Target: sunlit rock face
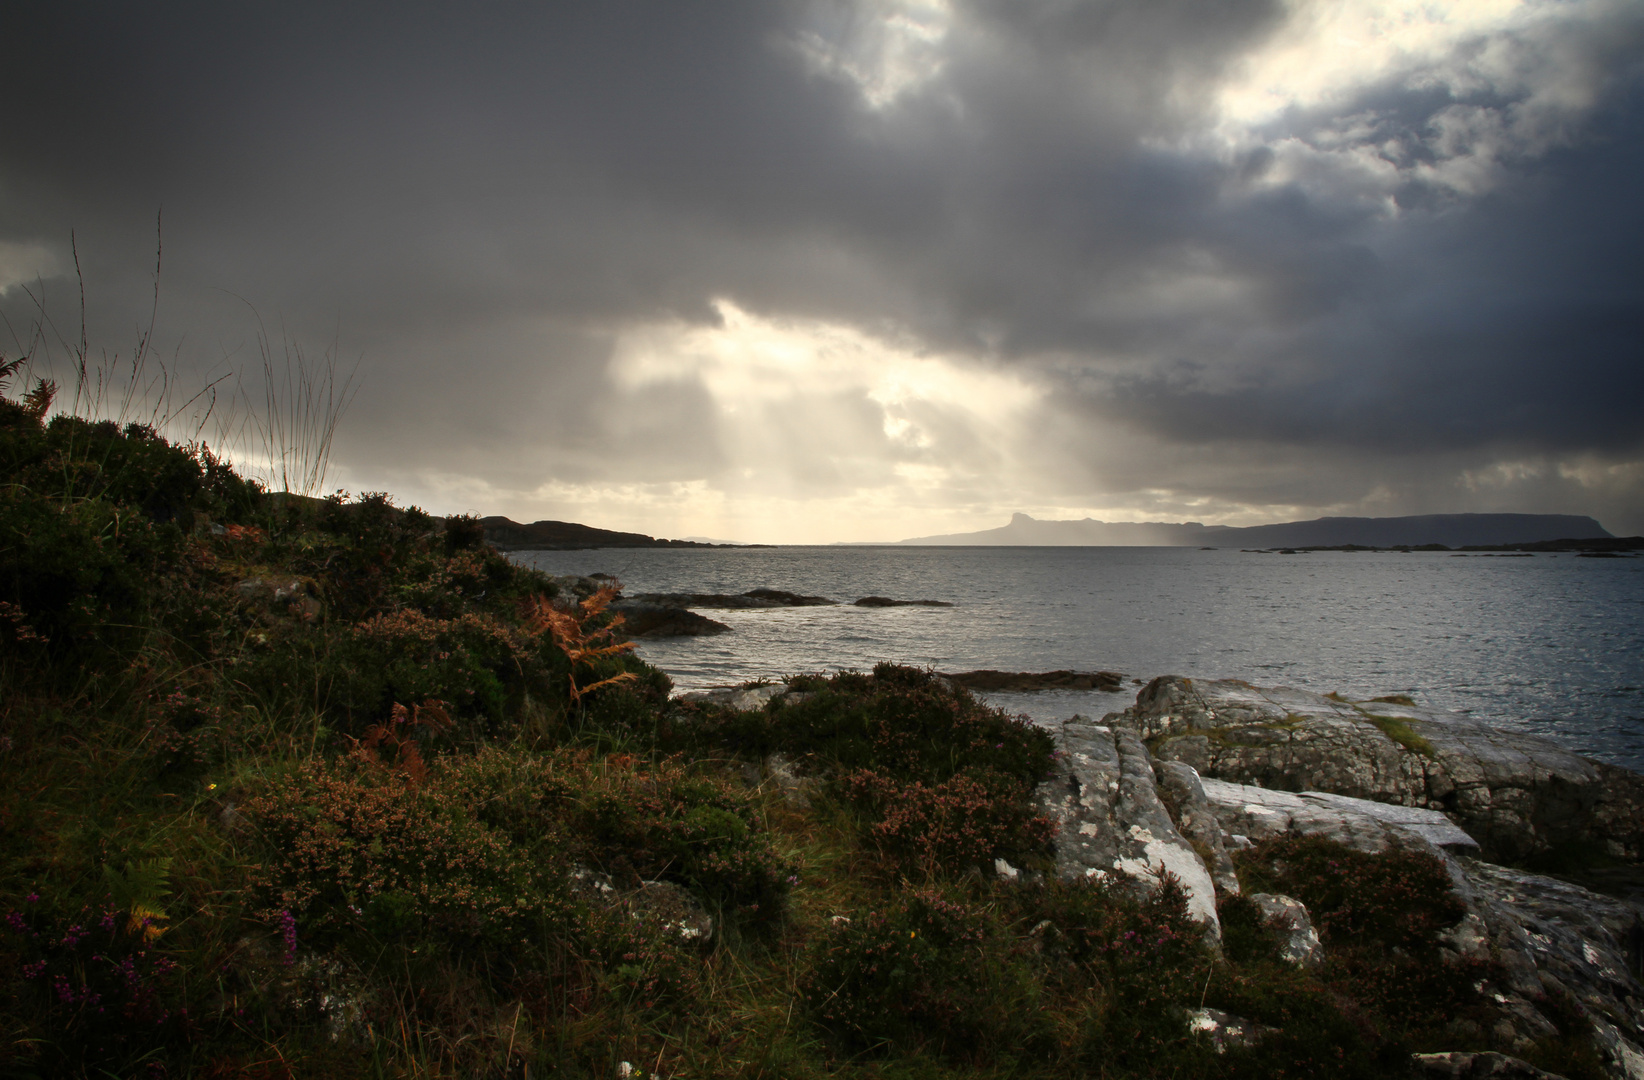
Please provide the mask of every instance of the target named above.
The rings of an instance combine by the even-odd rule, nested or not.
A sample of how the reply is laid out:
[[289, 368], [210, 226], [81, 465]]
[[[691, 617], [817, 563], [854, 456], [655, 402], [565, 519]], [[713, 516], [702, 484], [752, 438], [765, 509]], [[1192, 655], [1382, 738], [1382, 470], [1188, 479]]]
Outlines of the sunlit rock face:
[[1138, 732], [1158, 758], [1188, 763], [1205, 777], [1293, 792], [1326, 792], [1407, 807], [1440, 810], [1475, 839], [1486, 857], [1515, 861], [1575, 845], [1598, 848], [1607, 857], [1636, 862], [1644, 858], [1644, 779], [1629, 771], [1584, 758], [1536, 736], [1497, 729], [1468, 716], [1423, 709], [1401, 700], [1348, 701], [1290, 688], [1258, 688], [1237, 680], [1195, 680], [1171, 676], [1157, 678], [1138, 694], [1137, 705], [1106, 718], [1113, 725]]

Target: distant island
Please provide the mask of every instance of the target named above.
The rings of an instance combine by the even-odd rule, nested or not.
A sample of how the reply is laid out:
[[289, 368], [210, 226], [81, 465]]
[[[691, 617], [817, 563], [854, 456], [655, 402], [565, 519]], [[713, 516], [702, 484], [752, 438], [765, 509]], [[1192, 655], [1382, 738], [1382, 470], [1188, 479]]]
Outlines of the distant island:
[[545, 520], [524, 524], [499, 515], [480, 518], [487, 541], [500, 550], [566, 550], [608, 548], [708, 548], [760, 545], [741, 545], [693, 540], [661, 539], [642, 534], [607, 530], [576, 523]]
[[1611, 533], [1589, 516], [1538, 514], [1441, 514], [1379, 518], [1357, 517], [1327, 517], [1314, 520], [1243, 527], [1163, 522], [1107, 522], [1091, 519], [1042, 521], [1017, 512], [1006, 526], [975, 532], [918, 537], [897, 542], [899, 546], [1198, 546], [1267, 548], [1282, 547], [1505, 547], [1615, 540]]

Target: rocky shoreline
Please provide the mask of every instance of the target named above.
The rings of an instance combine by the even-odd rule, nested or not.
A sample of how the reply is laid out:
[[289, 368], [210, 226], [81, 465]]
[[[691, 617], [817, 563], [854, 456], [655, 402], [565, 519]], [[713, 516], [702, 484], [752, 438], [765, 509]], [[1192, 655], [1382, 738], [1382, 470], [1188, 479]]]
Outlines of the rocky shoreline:
[[[1644, 1080], [1644, 791], [1644, 776], [1575, 755], [1541, 738], [1491, 727], [1469, 717], [1420, 709], [1403, 697], [1358, 702], [1287, 688], [1260, 688], [1241, 681], [1160, 677], [1141, 688], [1135, 705], [1097, 721], [1075, 716], [1057, 727], [1055, 766], [1034, 795], [1038, 809], [1056, 825], [1053, 872], [1064, 880], [1097, 879], [1146, 895], [1173, 881], [1212, 943], [1222, 938], [1218, 909], [1247, 891], [1230, 854], [1280, 837], [1319, 838], [1363, 854], [1418, 852], [1442, 861], [1462, 917], [1445, 931], [1444, 963], [1479, 962], [1499, 974], [1489, 988], [1501, 1012], [1488, 1034], [1500, 1045], [1528, 1050], [1557, 1029], [1549, 1010], [1573, 1002], [1591, 1025], [1608, 1076]], [[1319, 963], [1323, 949], [1304, 905], [1289, 896], [1257, 892], [1246, 896], [1286, 941], [1284, 955], [1299, 967]], [[1435, 1077], [1551, 1077], [1508, 1054], [1458, 1051], [1418, 1055], [1416, 1070]], [[684, 694], [679, 700], [743, 710], [769, 710], [806, 697], [803, 689], [775, 684]], [[1202, 1009], [1191, 1021], [1214, 1039], [1249, 1040], [1261, 1035], [1239, 1017]], [[1612, 870], [1608, 895], [1562, 875], [1525, 869], [1527, 863], [1572, 871], [1594, 865]], [[789, 761], [766, 763], [789, 787], [804, 790]], [[1034, 876], [1000, 859], [994, 871], [1006, 883]], [[1464, 1045], [1483, 1035], [1459, 1019], [1452, 1028]]]

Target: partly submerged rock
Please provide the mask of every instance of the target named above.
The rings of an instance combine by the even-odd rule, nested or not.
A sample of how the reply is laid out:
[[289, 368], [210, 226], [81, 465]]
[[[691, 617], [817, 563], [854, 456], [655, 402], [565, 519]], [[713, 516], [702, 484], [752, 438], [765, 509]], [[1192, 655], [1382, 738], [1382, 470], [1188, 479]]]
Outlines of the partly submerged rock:
[[731, 627], [682, 607], [651, 603], [638, 600], [621, 600], [611, 605], [608, 609], [624, 618], [622, 630], [629, 638], [649, 639], [666, 637], [706, 636], [729, 632]]
[[738, 594], [682, 593], [641, 593], [631, 597], [632, 601], [677, 608], [715, 608], [732, 610], [763, 609], [802, 606], [819, 606], [836, 604], [832, 599], [816, 596], [805, 596], [785, 591], [761, 588]]
[[1117, 691], [1122, 688], [1125, 676], [1119, 673], [1104, 671], [1087, 672], [1063, 669], [1045, 672], [1011, 672], [988, 669], [945, 674], [952, 683], [974, 691], [1026, 692], [1056, 689], [1076, 690]]
[[1465, 715], [1423, 709], [1400, 700], [1354, 702], [1290, 688], [1262, 689], [1237, 680], [1199, 681], [1169, 675], [1153, 680], [1138, 695], [1136, 706], [1108, 716], [1107, 722], [1140, 732], [1158, 758], [1190, 763], [1202, 776], [1282, 790], [1328, 792], [1410, 807], [1442, 810], [1478, 841], [1486, 857], [1514, 861], [1553, 851], [1598, 847], [1607, 857], [1644, 862], [1644, 776], [1578, 756], [1546, 740], [1528, 734], [1499, 730]]
[[879, 596], [870, 596], [860, 598], [854, 602], [854, 606], [875, 608], [909, 606], [936, 607], [954, 607], [952, 602], [925, 599], [917, 600], [902, 600]]

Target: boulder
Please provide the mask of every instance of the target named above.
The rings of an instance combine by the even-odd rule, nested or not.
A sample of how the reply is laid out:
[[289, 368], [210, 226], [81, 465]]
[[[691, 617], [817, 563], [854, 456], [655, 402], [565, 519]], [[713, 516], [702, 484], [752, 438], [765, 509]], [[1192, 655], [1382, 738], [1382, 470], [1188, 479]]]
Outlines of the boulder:
[[235, 584], [236, 593], [244, 600], [283, 610], [307, 622], [318, 617], [322, 609], [320, 602], [315, 595], [317, 589], [312, 583], [301, 579], [275, 579], [249, 578]]
[[663, 932], [685, 943], [706, 944], [711, 941], [715, 929], [713, 919], [701, 902], [682, 886], [667, 881], [641, 881], [637, 888], [625, 890], [616, 888], [610, 875], [584, 866], [576, 866], [569, 875], [572, 893], [585, 903], [597, 907], [624, 911], [635, 921], [661, 927]]
[[1539, 994], [1569, 996], [1593, 1023], [1598, 1044], [1615, 1076], [1644, 1080], [1644, 987], [1639, 978], [1644, 959], [1644, 904], [1603, 896], [1571, 883], [1470, 858], [1460, 858], [1472, 904], [1480, 914], [1495, 954], [1509, 973], [1515, 993], [1532, 998]]
[[1039, 810], [1059, 826], [1055, 842], [1056, 872], [1064, 878], [1114, 878], [1142, 890], [1156, 889], [1168, 874], [1181, 885], [1191, 914], [1205, 923], [1211, 938], [1220, 938], [1214, 882], [1202, 859], [1178, 829], [1158, 791], [1151, 757], [1135, 731], [1107, 727], [1076, 716], [1062, 724], [1058, 733], [1059, 748], [1051, 775], [1037, 787], [1035, 795]]
[[1238, 680], [1194, 680], [1168, 675], [1154, 680], [1139, 692], [1136, 705], [1106, 718], [1107, 723], [1139, 732], [1158, 758], [1189, 763], [1203, 776], [1279, 790], [1326, 792], [1407, 807], [1441, 810], [1476, 840], [1487, 858], [1516, 862], [1555, 850], [1571, 851], [1597, 847], [1604, 857], [1644, 862], [1644, 776], [1575, 755], [1545, 739], [1497, 729], [1466, 715], [1423, 709], [1400, 699], [1352, 701], [1289, 688], [1262, 689]]
[[1251, 1045], [1271, 1030], [1220, 1010], [1202, 1007], [1187, 1013], [1188, 1029], [1191, 1033], [1206, 1037], [1217, 1053], [1225, 1053], [1228, 1049]]
[[643, 881], [639, 887], [625, 894], [623, 901], [632, 919], [660, 927], [664, 932], [686, 943], [707, 945], [714, 935], [714, 921], [700, 901], [686, 889], [674, 883], [662, 881]]
[[854, 606], [876, 608], [906, 606], [939, 607], [954, 607], [952, 602], [925, 599], [917, 600], [902, 600], [879, 596], [867, 596], [854, 601]]
[[1280, 958], [1299, 967], [1315, 967], [1323, 960], [1323, 947], [1305, 906], [1296, 899], [1278, 894], [1254, 893], [1247, 898], [1255, 904], [1264, 922], [1281, 934]]

